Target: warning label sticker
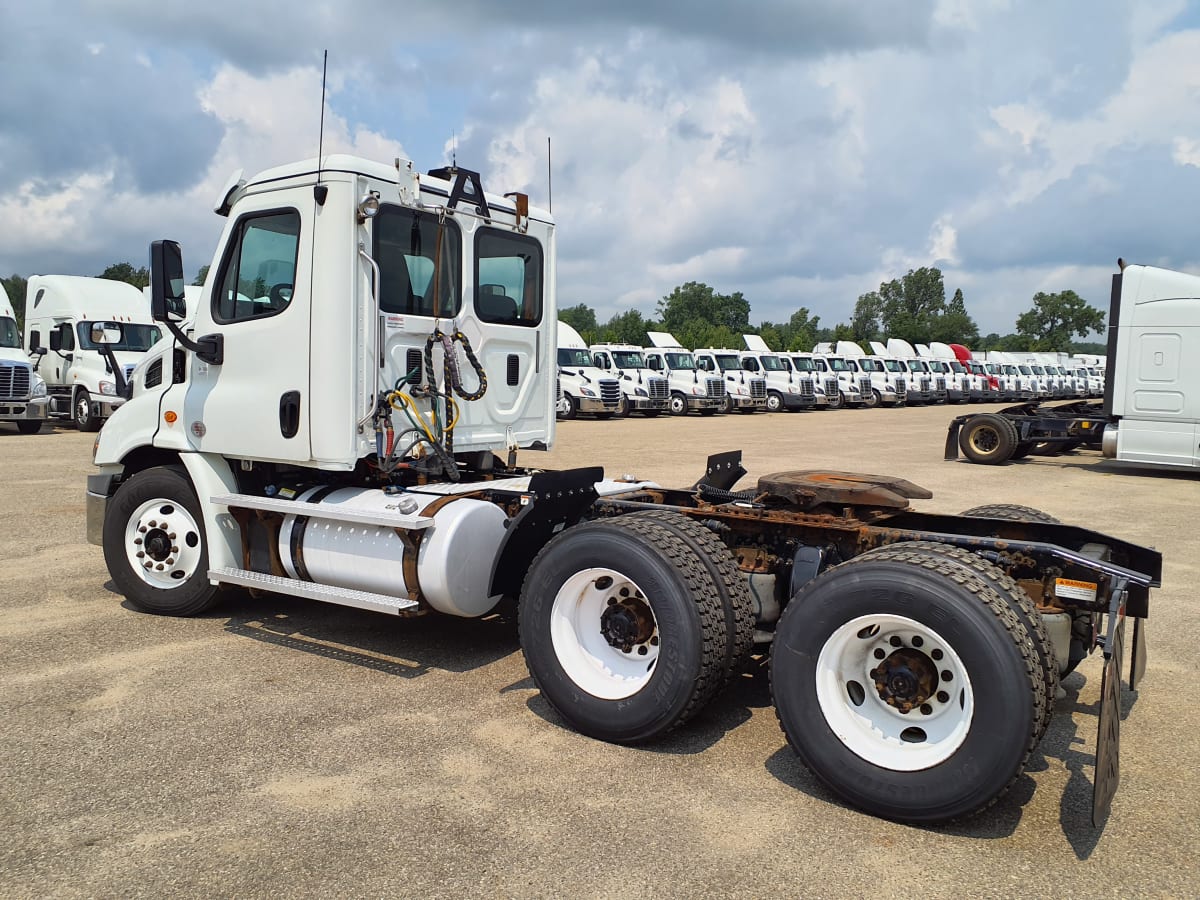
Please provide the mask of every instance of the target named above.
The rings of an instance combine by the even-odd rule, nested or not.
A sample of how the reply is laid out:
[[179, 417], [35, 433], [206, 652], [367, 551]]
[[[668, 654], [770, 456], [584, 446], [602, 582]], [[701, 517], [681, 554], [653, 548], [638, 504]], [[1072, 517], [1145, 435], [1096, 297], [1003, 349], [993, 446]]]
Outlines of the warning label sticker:
[[1098, 587], [1097, 583], [1061, 578], [1057, 578], [1055, 591], [1056, 597], [1084, 602], [1090, 602], [1096, 599]]

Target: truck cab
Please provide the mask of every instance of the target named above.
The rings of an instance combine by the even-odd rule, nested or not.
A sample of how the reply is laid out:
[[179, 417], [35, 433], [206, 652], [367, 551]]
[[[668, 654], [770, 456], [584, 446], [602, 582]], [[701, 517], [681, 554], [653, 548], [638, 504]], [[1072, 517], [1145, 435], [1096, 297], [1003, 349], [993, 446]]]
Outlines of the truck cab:
[[852, 341], [839, 341], [836, 347], [838, 354], [853, 360], [864, 378], [860, 377], [860, 390], [868, 407], [897, 405], [905, 402], [907, 394], [907, 377], [903, 366], [886, 356], [865, 354], [860, 345]]
[[695, 410], [706, 417], [725, 409], [726, 399], [725, 379], [716, 373], [707, 373], [700, 369], [692, 352], [683, 348], [671, 334], [663, 332], [647, 332], [653, 346], [643, 350], [647, 365], [653, 372], [666, 378], [668, 382], [669, 396], [668, 410], [672, 415], [681, 416]]
[[669, 401], [667, 378], [652, 373], [647, 365], [641, 348], [633, 345], [614, 343], [593, 344], [589, 349], [595, 366], [607, 374], [611, 374], [618, 380], [626, 409], [630, 412], [636, 412], [648, 417], [654, 417], [667, 410]]
[[599, 418], [609, 418], [615, 415], [626, 415], [629, 410], [617, 379], [597, 368], [585, 342], [576, 330], [568, 324], [560, 321], [557, 327], [557, 356], [559, 395], [556, 408], [559, 418], [571, 419], [582, 413], [592, 414]]
[[811, 385], [814, 400], [813, 407], [819, 409], [824, 409], [828, 408], [829, 399], [825, 392], [821, 375], [822, 372], [812, 354], [796, 352], [787, 352], [779, 355], [786, 370], [793, 373], [802, 392], [807, 389], [806, 382]]
[[932, 342], [927, 346], [926, 358], [939, 361], [946, 380], [947, 398], [949, 402], [975, 402], [981, 399], [983, 391], [982, 384], [961, 362], [952, 346], [943, 342]]
[[37, 434], [46, 419], [47, 396], [45, 383], [35, 370], [35, 364], [24, 351], [22, 336], [18, 329], [14, 312], [2, 285], [0, 285], [0, 421], [14, 422], [21, 434]]
[[719, 348], [696, 349], [695, 357], [698, 368], [704, 373], [722, 378], [725, 382], [725, 412], [735, 411], [746, 413], [767, 409], [768, 402], [766, 382], [757, 361], [746, 367], [739, 351]]
[[816, 404], [815, 385], [810, 373], [798, 373], [784, 357], [772, 351], [760, 335], [742, 335], [746, 350], [739, 352], [741, 365], [745, 370], [763, 379], [766, 409], [773, 412], [788, 411], [810, 408]]
[[[137, 288], [122, 282], [77, 276], [47, 275], [30, 277], [27, 290], [25, 329], [26, 345], [32, 352], [47, 349], [38, 362], [38, 371], [46, 383], [49, 400], [46, 413], [52, 418], [70, 418], [83, 431], [94, 431], [124, 403], [124, 384], [136, 365], [162, 336], [162, 329], [152, 321], [146, 299]], [[114, 331], [120, 338], [107, 346], [93, 339], [93, 329], [98, 336]]]
[[[840, 406], [862, 406], [867, 404], [867, 398], [870, 394], [870, 378], [862, 374], [853, 359], [838, 355], [831, 343], [823, 342], [814, 346], [814, 354], [824, 359], [828, 367], [830, 377], [836, 378], [838, 390], [840, 394]], [[831, 397], [831, 406], [835, 405]]]
[[886, 349], [889, 355], [901, 361], [907, 369], [911, 380], [908, 389], [909, 403], [929, 403], [944, 402], [946, 398], [945, 375], [934, 375], [926, 361], [922, 359], [913, 345], [903, 339], [889, 338], [886, 345]]

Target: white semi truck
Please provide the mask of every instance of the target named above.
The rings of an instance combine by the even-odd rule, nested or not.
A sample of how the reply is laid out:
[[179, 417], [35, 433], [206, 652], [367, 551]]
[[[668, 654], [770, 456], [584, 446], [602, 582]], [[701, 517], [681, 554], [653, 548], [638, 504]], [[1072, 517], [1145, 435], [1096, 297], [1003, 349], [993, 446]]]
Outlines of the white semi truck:
[[814, 397], [814, 409], [827, 409], [829, 405], [829, 398], [825, 391], [826, 384], [824, 378], [827, 368], [823, 361], [815, 359], [811, 353], [792, 352], [778, 354], [786, 370], [793, 373], [797, 377], [797, 382], [804, 390], [804, 379], [811, 380]]
[[724, 410], [726, 403], [725, 379], [717, 373], [709, 373], [701, 371], [692, 352], [682, 347], [672, 334], [664, 332], [648, 332], [647, 335], [653, 346], [644, 349], [643, 354], [650, 369], [667, 379], [669, 392], [668, 410], [672, 415], [683, 416], [694, 410], [705, 416], [710, 416]]
[[34, 370], [34, 365], [23, 349], [22, 336], [18, 329], [15, 314], [4, 288], [0, 284], [0, 421], [13, 422], [21, 434], [37, 434], [46, 419], [47, 394], [45, 382]]
[[741, 365], [744, 369], [763, 378], [766, 395], [766, 407], [770, 412], [789, 411], [811, 408], [817, 405], [817, 394], [815, 382], [811, 371], [797, 371], [784, 355], [772, 351], [760, 335], [746, 334], [742, 337], [747, 350], [740, 352]]
[[902, 361], [908, 370], [912, 381], [909, 386], [908, 403], [944, 403], [947, 397], [945, 375], [934, 373], [926, 360], [921, 358], [916, 349], [906, 340], [895, 338], [889, 338], [886, 345], [886, 352], [891, 356]]
[[[451, 167], [425, 174], [338, 155], [279, 167], [234, 183], [216, 207], [227, 219], [198, 308], [185, 311], [182, 250], [169, 240], [152, 244], [153, 315], [173, 335], [180, 358], [153, 387], [140, 382], [99, 435], [87, 491], [88, 537], [101, 545], [115, 587], [136, 610], [192, 616], [212, 607], [221, 584], [274, 593], [283, 610], [294, 596], [396, 615], [484, 616], [515, 599], [520, 644], [534, 684], [566, 724], [616, 744], [650, 741], [695, 716], [734, 677], [755, 645], [770, 653], [772, 697], [788, 740], [815, 774], [848, 801], [875, 814], [910, 821], [939, 821], [981, 810], [1014, 783], [1052, 718], [1059, 676], [1096, 649], [1094, 621], [1103, 637], [1109, 689], [1101, 706], [1095, 817], [1104, 818], [1114, 793], [1122, 643], [1128, 617], [1140, 624], [1161, 574], [1161, 554], [1086, 529], [1044, 523], [1011, 508], [976, 509], [958, 516], [912, 510], [930, 492], [895, 477], [802, 471], [763, 476], [742, 491], [740, 452], [716, 453], [693, 486], [673, 490], [630, 478], [608, 480], [599, 466], [552, 472], [519, 463], [517, 454], [551, 447], [555, 436], [555, 227], [524, 195], [486, 193], [476, 173]], [[109, 347], [124, 338], [117, 322], [97, 335]], [[1143, 631], [1134, 625], [1135, 659], [1144, 660]], [[178, 326], [188, 311], [194, 315], [191, 335]], [[1037, 584], [1036, 602], [1020, 585]]]
[[[38, 362], [38, 372], [46, 382], [49, 399], [47, 411], [50, 418], [71, 418], [80, 430], [95, 431], [124, 401], [124, 385], [133, 368], [162, 336], [159, 326], [153, 322], [143, 293], [127, 283], [96, 278], [59, 275], [31, 276], [28, 281], [25, 320], [25, 340], [30, 352], [47, 349]], [[107, 324], [120, 325], [121, 341], [107, 346], [92, 339], [95, 325], [102, 331]]]
[[830, 408], [866, 406], [871, 393], [869, 376], [862, 374], [855, 361], [837, 354], [830, 342], [822, 342], [814, 345], [814, 357], [820, 359], [827, 366], [826, 385], [826, 393], [830, 394], [831, 380], [836, 379], [838, 398], [835, 402], [834, 395], [830, 395]]
[[576, 330], [568, 324], [560, 321], [557, 326], [557, 357], [559, 393], [556, 412], [560, 418], [571, 419], [582, 413], [592, 414], [599, 418], [610, 418], [615, 415], [626, 415], [629, 408], [624, 399], [618, 380], [597, 368], [586, 343]]
[[[902, 404], [906, 401], [908, 380], [906, 369], [897, 361], [889, 357], [866, 354], [860, 345], [852, 341], [839, 341], [836, 346], [837, 353], [845, 358], [854, 360], [859, 370], [868, 381], [860, 381], [860, 392], [863, 392], [866, 406], [873, 408], [879, 406], [893, 406]], [[866, 390], [868, 386], [869, 381], [869, 394]]]
[[634, 345], [614, 343], [593, 344], [589, 349], [595, 366], [607, 374], [613, 374], [617, 379], [622, 392], [625, 409], [630, 412], [637, 412], [649, 418], [655, 417], [668, 409], [669, 393], [667, 378], [653, 374], [647, 365], [641, 348]]
[[722, 378], [725, 382], [725, 412], [753, 413], [767, 408], [768, 403], [766, 381], [756, 364], [751, 368], [743, 365], [743, 359], [739, 351], [719, 348], [697, 348], [694, 354], [698, 369], [705, 374]]

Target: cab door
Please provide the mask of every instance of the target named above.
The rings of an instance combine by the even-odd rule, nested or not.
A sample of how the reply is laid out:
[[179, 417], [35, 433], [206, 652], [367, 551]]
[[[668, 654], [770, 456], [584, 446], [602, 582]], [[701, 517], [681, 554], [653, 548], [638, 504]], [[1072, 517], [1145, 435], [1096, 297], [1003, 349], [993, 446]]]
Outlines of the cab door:
[[206, 362], [193, 355], [184, 408], [184, 422], [189, 440], [197, 450], [250, 459], [307, 462], [310, 458], [309, 420], [311, 224], [312, 194], [293, 189], [246, 197], [239, 201], [240, 216], [228, 225], [223, 241], [224, 253], [197, 310], [194, 327], [196, 336], [220, 335], [223, 341], [223, 361], [219, 364]]

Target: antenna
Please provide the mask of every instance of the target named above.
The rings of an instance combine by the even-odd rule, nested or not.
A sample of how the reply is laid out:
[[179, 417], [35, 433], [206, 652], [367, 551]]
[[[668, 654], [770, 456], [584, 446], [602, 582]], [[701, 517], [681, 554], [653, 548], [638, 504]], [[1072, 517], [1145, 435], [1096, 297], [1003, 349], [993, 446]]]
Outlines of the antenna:
[[329, 189], [321, 183], [323, 148], [324, 116], [326, 101], [326, 86], [328, 51], [326, 48], [323, 58], [321, 102], [318, 154], [317, 182], [314, 188], [314, 198], [319, 206], [323, 206]]
[[552, 214], [552, 176], [551, 153], [551, 139], [548, 135], [547, 140], [547, 166], [548, 188], [548, 212]]

